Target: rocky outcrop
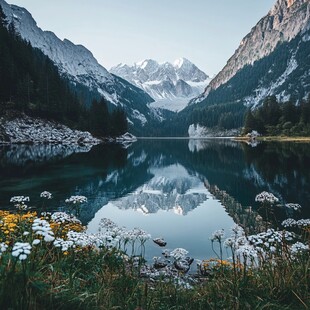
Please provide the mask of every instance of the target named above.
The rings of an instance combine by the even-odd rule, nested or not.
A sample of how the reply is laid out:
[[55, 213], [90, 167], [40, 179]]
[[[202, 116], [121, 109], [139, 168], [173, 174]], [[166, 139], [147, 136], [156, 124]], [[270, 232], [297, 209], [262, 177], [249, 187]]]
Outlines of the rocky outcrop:
[[310, 0], [278, 0], [274, 6], [265, 17], [261, 19], [248, 35], [244, 37], [235, 53], [228, 61], [226, 65], [222, 70], [210, 83], [200, 99], [207, 97], [211, 90], [214, 90], [228, 81], [241, 69], [246, 65], [252, 64], [256, 61], [272, 53], [280, 42], [290, 41], [296, 37], [301, 31], [307, 27], [310, 19]]
[[93, 145], [98, 144], [102, 141], [96, 138], [95, 138], [88, 132], [73, 130], [66, 126], [58, 123], [41, 119], [36, 119], [21, 113], [19, 116], [14, 117], [2, 116], [0, 119], [0, 144], [17, 144], [30, 143], [35, 144], [46, 143], [50, 143], [68, 145], [72, 144], [81, 145]]

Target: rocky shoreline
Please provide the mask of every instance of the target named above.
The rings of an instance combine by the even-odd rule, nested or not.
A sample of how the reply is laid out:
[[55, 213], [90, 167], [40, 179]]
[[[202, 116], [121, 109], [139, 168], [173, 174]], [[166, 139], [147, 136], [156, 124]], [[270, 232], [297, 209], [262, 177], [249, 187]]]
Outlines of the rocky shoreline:
[[88, 132], [73, 130], [66, 126], [55, 122], [28, 116], [24, 114], [20, 114], [15, 117], [5, 115], [0, 118], [0, 144], [43, 144], [84, 145], [95, 145], [101, 143], [102, 141], [94, 137]]

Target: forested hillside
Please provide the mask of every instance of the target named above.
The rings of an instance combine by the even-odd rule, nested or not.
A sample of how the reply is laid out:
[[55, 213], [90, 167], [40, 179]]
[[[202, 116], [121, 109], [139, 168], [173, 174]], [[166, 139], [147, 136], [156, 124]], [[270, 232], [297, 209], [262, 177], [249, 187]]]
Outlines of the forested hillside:
[[58, 70], [51, 60], [39, 50], [34, 48], [27, 42], [22, 39], [15, 30], [14, 25], [7, 23], [5, 16], [0, 6], [0, 116], [11, 110], [22, 112], [31, 116], [49, 119], [65, 124], [71, 127], [89, 131], [100, 136], [115, 136], [124, 133], [127, 129], [127, 122], [125, 113], [120, 109], [112, 111], [108, 111], [107, 106], [103, 99], [95, 100], [90, 106], [85, 103], [90, 98], [86, 98], [67, 81], [60, 77]]

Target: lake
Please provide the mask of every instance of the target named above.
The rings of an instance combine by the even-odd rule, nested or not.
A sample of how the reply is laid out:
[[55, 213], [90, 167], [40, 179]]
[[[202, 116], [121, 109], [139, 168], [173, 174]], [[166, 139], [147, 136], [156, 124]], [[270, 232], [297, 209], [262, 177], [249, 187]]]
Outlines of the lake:
[[[281, 203], [297, 202], [303, 207], [298, 218], [310, 218], [310, 144], [285, 142], [279, 143], [268, 142], [252, 146], [226, 139], [190, 140], [184, 139], [148, 139], [139, 141], [126, 148], [116, 145], [100, 145], [92, 147], [79, 147], [56, 145], [24, 145], [4, 146], [0, 147], [0, 202], [3, 209], [10, 209], [10, 197], [17, 195], [30, 196], [32, 206], [43, 206], [39, 196], [43, 190], [51, 191], [54, 197], [44, 205], [49, 210], [67, 210], [64, 200], [72, 195], [85, 195], [89, 202], [83, 206], [80, 218], [90, 232], [97, 232], [100, 220], [104, 218], [109, 218], [121, 226], [125, 226], [129, 229], [136, 227], [142, 228], [154, 237], [163, 237], [167, 242], [167, 249], [181, 247], [188, 250], [190, 256], [199, 259], [214, 257], [209, 238], [213, 231], [224, 228], [226, 232], [236, 223], [242, 226], [250, 233], [255, 233], [259, 228], [260, 223], [258, 210], [259, 206], [255, 201], [255, 196], [262, 191], [269, 191], [279, 198]], [[150, 240], [146, 246], [146, 257], [150, 259], [161, 254], [161, 249]], [[278, 208], [275, 212], [278, 223], [290, 215]]]

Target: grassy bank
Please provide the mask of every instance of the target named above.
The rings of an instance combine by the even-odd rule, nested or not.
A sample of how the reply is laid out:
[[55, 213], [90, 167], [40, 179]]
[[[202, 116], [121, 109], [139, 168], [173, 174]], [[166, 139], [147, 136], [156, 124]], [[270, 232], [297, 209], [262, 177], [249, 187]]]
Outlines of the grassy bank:
[[[246, 236], [244, 230], [238, 226], [234, 227], [229, 237], [225, 240], [223, 230], [215, 231], [211, 238], [216, 258], [199, 262], [197, 274], [187, 274], [186, 261], [187, 250], [176, 249], [170, 253], [164, 253], [168, 259], [156, 258], [157, 267], [144, 261], [144, 244], [151, 237], [140, 229], [125, 231], [106, 218], [100, 223], [100, 232], [95, 235], [88, 234], [75, 216], [59, 212], [53, 214], [29, 212], [26, 205], [28, 197], [19, 197], [13, 199], [17, 212], [0, 211], [0, 309], [130, 309], [134, 310], [183, 309], [308, 309], [310, 305], [309, 287], [310, 281], [309, 275], [310, 263], [308, 242], [309, 244], [310, 220], [297, 221], [292, 219], [282, 224], [286, 230], [280, 231], [271, 230], [257, 235]], [[73, 212], [78, 212], [80, 206], [86, 198], [78, 196], [66, 200], [73, 205]], [[228, 250], [232, 257], [230, 261], [223, 260], [223, 250]], [[265, 200], [261, 203], [267, 212], [271, 204]]]
[[[289, 142], [296, 142], [309, 143], [310, 141], [310, 137], [289, 136], [261, 136], [256, 138], [257, 141], [270, 141]], [[250, 141], [250, 138], [246, 137], [247, 136], [244, 136], [240, 137], [235, 137], [234, 140], [239, 141]]]

